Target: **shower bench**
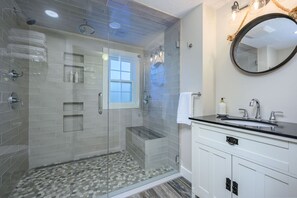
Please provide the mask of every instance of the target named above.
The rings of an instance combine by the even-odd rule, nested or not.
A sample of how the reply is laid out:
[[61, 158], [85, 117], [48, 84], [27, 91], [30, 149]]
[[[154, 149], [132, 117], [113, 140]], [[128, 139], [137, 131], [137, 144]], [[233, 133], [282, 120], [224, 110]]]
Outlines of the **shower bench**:
[[168, 164], [168, 156], [167, 158], [168, 153], [167, 138], [164, 136], [156, 132], [142, 126], [135, 127], [126, 127], [126, 146], [128, 153], [132, 155], [134, 159], [138, 162], [140, 166], [146, 170], [152, 169], [154, 168], [158, 168], [167, 164]]

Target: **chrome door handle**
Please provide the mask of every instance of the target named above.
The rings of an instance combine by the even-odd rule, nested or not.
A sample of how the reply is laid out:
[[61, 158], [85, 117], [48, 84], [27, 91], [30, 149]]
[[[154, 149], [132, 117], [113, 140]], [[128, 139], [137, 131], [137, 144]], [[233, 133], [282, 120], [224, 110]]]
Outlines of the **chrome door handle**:
[[99, 94], [98, 92], [98, 113], [101, 115], [103, 112], [103, 102], [102, 97], [103, 95], [101, 91]]

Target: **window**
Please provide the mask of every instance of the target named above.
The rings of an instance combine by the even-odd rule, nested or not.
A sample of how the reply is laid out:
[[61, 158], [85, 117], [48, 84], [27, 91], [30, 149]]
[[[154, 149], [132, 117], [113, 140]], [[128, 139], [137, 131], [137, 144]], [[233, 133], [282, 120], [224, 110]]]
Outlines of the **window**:
[[115, 109], [118, 108], [135, 108], [139, 107], [139, 66], [138, 61], [137, 54], [133, 53], [116, 50], [109, 50], [109, 58], [106, 62], [107, 65], [103, 68], [108, 68], [108, 72], [103, 72], [110, 78], [106, 79], [108, 81], [107, 85], [106, 94], [108, 90], [109, 96], [109, 108]]
[[117, 57], [110, 57], [109, 66], [110, 81], [109, 86], [109, 99], [110, 103], [131, 103], [132, 101], [133, 93], [132, 95], [133, 80], [132, 61], [121, 57], [121, 56]]

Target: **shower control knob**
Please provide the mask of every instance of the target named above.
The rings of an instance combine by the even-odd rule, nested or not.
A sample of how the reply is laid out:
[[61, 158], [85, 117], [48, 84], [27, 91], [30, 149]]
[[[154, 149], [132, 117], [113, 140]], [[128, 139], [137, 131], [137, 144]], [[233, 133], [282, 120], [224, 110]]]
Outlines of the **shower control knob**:
[[10, 96], [9, 96], [7, 101], [8, 101], [9, 104], [12, 109], [16, 109], [16, 108], [20, 105], [18, 104], [23, 105], [23, 102], [22, 101], [15, 92], [12, 92]]
[[11, 70], [8, 74], [13, 81], [17, 79], [18, 78], [23, 76], [23, 72], [20, 73], [22, 74], [17, 73], [15, 70]]

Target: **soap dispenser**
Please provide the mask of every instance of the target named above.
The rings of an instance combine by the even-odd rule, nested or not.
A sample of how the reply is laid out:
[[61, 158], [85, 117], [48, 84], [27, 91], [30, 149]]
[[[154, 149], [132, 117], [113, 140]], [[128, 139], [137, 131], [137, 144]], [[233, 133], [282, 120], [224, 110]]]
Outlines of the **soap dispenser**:
[[77, 83], [79, 82], [79, 79], [78, 72], [75, 72], [74, 77], [74, 82]]
[[221, 115], [227, 115], [227, 106], [225, 102], [223, 97], [222, 97], [219, 103], [218, 108], [218, 114]]
[[74, 82], [74, 74], [72, 70], [69, 72], [69, 82]]

